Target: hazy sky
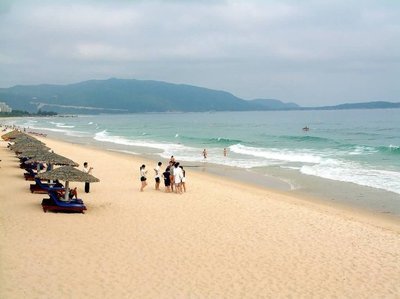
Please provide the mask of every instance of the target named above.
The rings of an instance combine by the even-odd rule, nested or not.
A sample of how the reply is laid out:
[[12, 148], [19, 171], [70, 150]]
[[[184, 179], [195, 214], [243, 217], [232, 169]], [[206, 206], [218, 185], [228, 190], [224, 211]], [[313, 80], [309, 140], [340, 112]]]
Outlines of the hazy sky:
[[0, 87], [8, 87], [19, 84], [55, 83], [60, 84], [73, 83], [90, 79], [106, 79], [111, 77], [156, 80], [193, 85], [228, 91], [244, 99], [261, 98], [274, 98], [303, 105], [317, 105], [376, 100], [400, 101], [400, 0], [288, 0], [196, 1], [192, 0], [150, 1], [106, 0], [47, 0], [0, 0]]

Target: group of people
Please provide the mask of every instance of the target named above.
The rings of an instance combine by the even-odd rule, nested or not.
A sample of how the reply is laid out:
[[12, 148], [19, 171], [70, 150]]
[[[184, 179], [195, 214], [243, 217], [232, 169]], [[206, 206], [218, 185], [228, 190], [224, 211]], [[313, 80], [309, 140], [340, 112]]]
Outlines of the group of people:
[[[155, 174], [155, 189], [160, 191], [160, 187], [161, 177], [164, 180], [165, 192], [174, 192], [180, 194], [186, 191], [186, 174], [184, 169], [179, 162], [176, 162], [174, 156], [172, 156], [164, 172], [161, 171], [162, 162], [158, 162], [157, 166], [154, 168]], [[142, 193], [147, 184], [147, 173], [146, 166], [143, 164], [140, 168], [140, 174], [141, 186], [140, 190]]]

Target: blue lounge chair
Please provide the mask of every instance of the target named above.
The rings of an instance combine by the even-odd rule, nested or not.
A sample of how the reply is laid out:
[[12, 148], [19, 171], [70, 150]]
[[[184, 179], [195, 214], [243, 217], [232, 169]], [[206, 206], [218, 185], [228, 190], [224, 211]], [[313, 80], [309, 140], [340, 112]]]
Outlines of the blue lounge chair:
[[36, 178], [35, 179], [35, 184], [30, 184], [30, 189], [31, 193], [47, 194], [49, 190], [53, 190], [53, 191], [65, 189], [61, 183], [57, 182], [54, 184], [43, 183], [40, 179]]
[[82, 200], [78, 199], [67, 201], [63, 201], [59, 199], [57, 192], [53, 191], [49, 191], [49, 193], [48, 193], [50, 197], [42, 200], [42, 207], [44, 211], [45, 212], [50, 211], [71, 212], [78, 212], [83, 213], [86, 208]]
[[36, 172], [31, 168], [27, 168], [26, 171], [28, 172], [24, 173], [25, 180], [28, 180], [33, 181], [36, 175]]

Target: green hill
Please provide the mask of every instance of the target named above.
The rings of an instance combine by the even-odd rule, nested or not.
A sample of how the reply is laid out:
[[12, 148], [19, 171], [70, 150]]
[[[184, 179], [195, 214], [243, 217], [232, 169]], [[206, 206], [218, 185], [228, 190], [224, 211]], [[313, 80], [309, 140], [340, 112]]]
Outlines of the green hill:
[[52, 85], [18, 86], [0, 89], [0, 101], [4, 101], [14, 109], [35, 111], [40, 108], [61, 113], [114, 113], [182, 111], [230, 111], [251, 110], [255, 109], [251, 104], [227, 92], [214, 90], [187, 85], [180, 85], [155, 81], [128, 80], [118, 79], [109, 79], [107, 80], [94, 80], [68, 85]]
[[177, 84], [155, 81], [148, 81], [129, 79], [109, 79], [107, 80], [93, 80], [67, 85], [47, 85], [49, 84], [26, 86], [18, 85], [13, 87], [0, 89], [0, 102], [5, 102], [14, 109], [26, 111], [33, 113], [39, 110], [52, 111], [63, 114], [133, 113], [138, 112], [192, 112], [215, 111], [239, 111], [262, 110], [324, 110], [357, 109], [400, 108], [400, 103], [380, 102], [374, 102], [336, 105], [337, 106], [311, 107], [301, 107], [294, 103], [286, 103], [273, 99], [258, 99], [247, 101], [239, 98], [227, 92], [182, 84]]

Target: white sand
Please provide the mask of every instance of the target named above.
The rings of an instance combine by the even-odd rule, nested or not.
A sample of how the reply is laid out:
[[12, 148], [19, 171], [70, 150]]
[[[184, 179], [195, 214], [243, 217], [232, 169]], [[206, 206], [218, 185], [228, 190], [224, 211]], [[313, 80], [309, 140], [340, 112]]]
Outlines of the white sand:
[[[400, 298], [400, 241], [399, 224], [385, 224], [379, 220], [303, 201], [286, 195], [233, 182], [223, 178], [187, 171], [188, 192], [182, 195], [170, 194], [154, 190], [152, 170], [157, 164], [137, 157], [42, 138], [57, 153], [66, 156], [81, 164], [87, 160], [94, 168], [93, 175], [101, 179], [100, 183], [91, 184], [91, 194], [83, 193], [83, 183], [70, 183], [78, 187], [79, 197], [83, 199], [88, 209], [85, 214], [44, 213], [40, 204], [44, 195], [29, 193], [29, 183], [23, 179], [23, 172], [14, 154], [6, 148], [6, 142], [0, 142], [0, 286], [0, 298], [258, 298], [262, 297], [323, 298]], [[140, 193], [139, 166], [144, 162], [149, 170], [149, 186]]]

